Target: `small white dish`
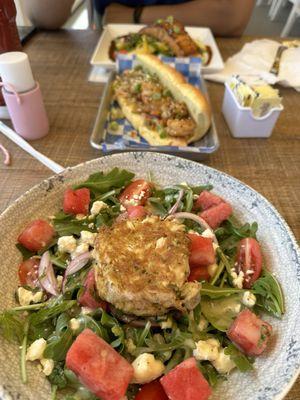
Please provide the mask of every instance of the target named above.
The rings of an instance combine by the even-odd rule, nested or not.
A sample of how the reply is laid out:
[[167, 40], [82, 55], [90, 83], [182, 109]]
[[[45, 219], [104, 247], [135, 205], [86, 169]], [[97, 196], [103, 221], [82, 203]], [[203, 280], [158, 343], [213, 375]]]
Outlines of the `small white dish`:
[[233, 137], [238, 138], [266, 138], [270, 137], [279, 115], [283, 109], [283, 106], [271, 109], [267, 114], [261, 117], [257, 117], [253, 116], [251, 107], [242, 107], [239, 103], [232, 91], [227, 83], [225, 83], [225, 90], [222, 108], [223, 114]]
[[[115, 63], [110, 59], [108, 54], [111, 41], [117, 37], [131, 33], [135, 33], [145, 26], [140, 24], [107, 24], [104, 28], [100, 38], [90, 61], [93, 66], [101, 66], [110, 69], [115, 68]], [[202, 71], [205, 74], [218, 72], [224, 68], [224, 64], [219, 50], [217, 44], [211, 31], [209, 28], [195, 27], [186, 27], [186, 30], [192, 38], [200, 40], [211, 47], [212, 53], [212, 58], [208, 66], [203, 66]]]

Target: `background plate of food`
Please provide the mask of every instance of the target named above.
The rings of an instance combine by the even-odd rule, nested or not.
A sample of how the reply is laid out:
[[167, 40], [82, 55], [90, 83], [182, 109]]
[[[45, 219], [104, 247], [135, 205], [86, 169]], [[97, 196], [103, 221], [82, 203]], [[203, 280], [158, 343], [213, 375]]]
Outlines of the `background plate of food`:
[[109, 24], [105, 26], [96, 48], [91, 59], [91, 65], [100, 66], [107, 68], [115, 68], [116, 51], [123, 53], [133, 53], [135, 52], [176, 57], [193, 56], [198, 56], [202, 59], [203, 73], [214, 73], [223, 69], [224, 67], [223, 61], [217, 45], [210, 28], [190, 27], [184, 28], [180, 23], [176, 21], [172, 24], [167, 21], [167, 26], [171, 25], [175, 30], [165, 32], [165, 26], [164, 22], [168, 20], [159, 20], [158, 26], [156, 23], [150, 26], [131, 24]]
[[219, 142], [204, 80], [201, 75], [201, 61], [198, 57], [183, 58], [163, 57], [158, 58], [150, 54], [123, 55], [118, 54], [116, 62], [116, 71], [111, 71], [99, 108], [91, 138], [91, 145], [104, 152], [114, 152], [136, 150], [159, 151], [171, 154], [179, 154], [187, 158], [199, 159], [217, 150]]
[[[103, 157], [71, 168], [40, 183], [14, 202], [0, 217], [1, 238], [0, 303], [0, 332], [10, 339], [19, 339], [22, 347], [1, 337], [0, 360], [0, 399], [45, 400], [50, 398], [79, 399], [123, 399], [129, 381], [141, 384], [164, 375], [160, 382], [171, 399], [249, 400], [278, 400], [283, 398], [297, 377], [300, 365], [300, 322], [299, 318], [300, 262], [299, 248], [288, 226], [273, 206], [257, 192], [231, 176], [206, 166], [176, 157], [155, 153], [134, 152]], [[186, 268], [194, 273], [203, 254], [213, 256], [215, 252], [219, 266], [214, 272], [208, 269], [211, 284], [201, 283], [201, 309], [198, 296], [192, 296], [194, 285], [198, 292], [199, 284], [195, 277], [187, 283], [190, 289], [183, 295], [180, 285], [187, 280]], [[165, 308], [169, 294], [164, 287], [162, 299], [152, 289], [162, 285], [169, 276], [158, 279], [168, 266], [168, 259], [175, 263], [174, 284], [168, 286], [168, 291], [177, 296], [174, 306], [191, 310], [183, 320], [177, 312], [165, 319], [159, 304]], [[240, 242], [236, 263], [242, 262], [246, 284], [239, 288], [237, 282], [240, 278], [224, 265], [230, 261], [233, 248]], [[148, 291], [145, 299], [149, 312], [139, 308], [139, 290], [128, 292], [139, 279], [138, 270]], [[99, 358], [111, 354], [103, 363], [119, 362], [118, 368], [100, 368]], [[147, 324], [130, 326], [140, 316], [156, 314], [156, 320], [149, 316]], [[206, 243], [212, 252], [192, 250], [195, 242]], [[55, 396], [56, 390], [68, 387], [76, 396]], [[112, 266], [114, 262], [123, 263], [124, 272], [115, 274]], [[103, 284], [114, 279], [110, 299]], [[128, 399], [146, 399], [141, 390], [137, 395], [127, 392]], [[110, 266], [107, 276], [99, 279], [98, 273], [105, 270], [105, 263]], [[134, 266], [134, 279], [128, 280], [129, 266]], [[258, 255], [259, 251], [264, 255], [264, 270], [260, 271], [262, 260]], [[210, 224], [205, 230], [199, 223], [201, 219]], [[187, 253], [188, 237], [191, 241], [191, 256]], [[89, 264], [90, 257], [97, 258], [97, 265]], [[149, 251], [161, 264], [152, 263]], [[133, 255], [144, 262], [138, 267]], [[27, 372], [27, 384], [22, 383], [20, 375], [26, 380], [25, 365]], [[137, 352], [143, 355], [144, 365], [141, 358], [137, 362]], [[96, 394], [87, 393], [82, 383]], [[252, 368], [252, 358], [247, 355], [257, 355]], [[89, 275], [95, 267], [98, 275]], [[93, 278], [97, 280], [98, 298]], [[178, 364], [178, 374], [171, 373]], [[201, 320], [203, 312], [209, 321]], [[241, 329], [246, 323], [251, 329]], [[96, 366], [95, 374], [88, 371]], [[232, 344], [239, 345], [244, 354]], [[151, 271], [153, 279], [146, 278]], [[250, 295], [256, 292], [256, 301]], [[148, 361], [152, 371], [147, 372]], [[171, 253], [165, 258], [165, 250]], [[90, 356], [93, 362], [86, 364]], [[167, 397], [162, 393], [158, 399]]]

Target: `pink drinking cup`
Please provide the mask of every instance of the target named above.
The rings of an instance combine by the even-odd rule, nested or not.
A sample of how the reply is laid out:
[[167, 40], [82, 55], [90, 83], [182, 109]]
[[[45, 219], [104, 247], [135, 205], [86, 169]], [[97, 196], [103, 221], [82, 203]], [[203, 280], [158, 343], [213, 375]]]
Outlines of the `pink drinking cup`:
[[4, 86], [2, 89], [2, 93], [8, 109], [13, 125], [14, 129], [19, 135], [28, 140], [33, 140], [41, 138], [48, 134], [49, 130], [49, 124], [48, 119], [44, 105], [39, 84], [37, 82], [35, 88], [27, 92], [22, 93], [10, 92]]

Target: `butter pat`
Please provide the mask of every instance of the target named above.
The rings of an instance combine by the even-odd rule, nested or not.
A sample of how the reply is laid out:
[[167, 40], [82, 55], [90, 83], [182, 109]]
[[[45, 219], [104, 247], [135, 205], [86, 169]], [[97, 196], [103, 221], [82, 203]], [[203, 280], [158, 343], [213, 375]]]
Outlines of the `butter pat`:
[[272, 109], [280, 107], [282, 99], [279, 95], [279, 91], [273, 88], [267, 84], [260, 85], [256, 84], [251, 85], [246, 83], [242, 79], [237, 76], [233, 76], [229, 82], [229, 85], [233, 93], [242, 107], [250, 107], [252, 110], [253, 116], [257, 117], [261, 117], [265, 115]]

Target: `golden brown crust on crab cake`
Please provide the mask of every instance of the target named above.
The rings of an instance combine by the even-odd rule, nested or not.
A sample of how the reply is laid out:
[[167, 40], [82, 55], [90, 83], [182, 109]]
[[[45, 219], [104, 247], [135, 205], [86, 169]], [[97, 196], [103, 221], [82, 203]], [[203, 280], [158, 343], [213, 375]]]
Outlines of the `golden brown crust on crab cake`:
[[173, 309], [184, 310], [184, 300], [181, 296], [181, 291], [185, 286], [190, 271], [189, 266], [189, 240], [183, 225], [173, 220], [162, 220], [158, 217], [152, 216], [144, 219], [127, 220], [116, 223], [111, 227], [105, 227], [101, 228], [97, 237], [94, 251], [96, 262], [96, 284], [99, 296], [107, 301], [125, 313], [134, 314], [138, 316], [152, 316], [165, 314], [168, 310]]

